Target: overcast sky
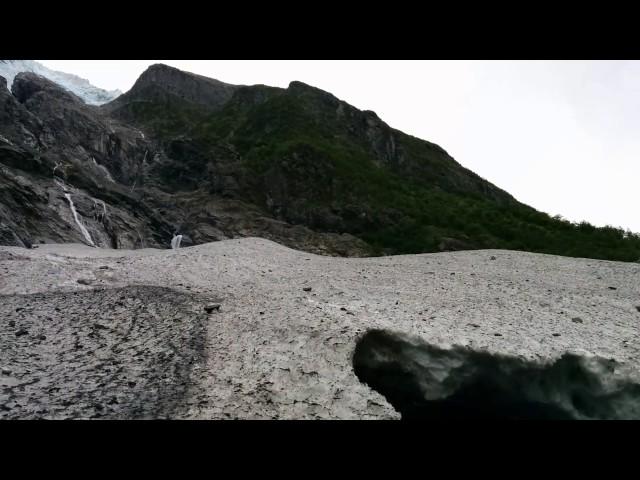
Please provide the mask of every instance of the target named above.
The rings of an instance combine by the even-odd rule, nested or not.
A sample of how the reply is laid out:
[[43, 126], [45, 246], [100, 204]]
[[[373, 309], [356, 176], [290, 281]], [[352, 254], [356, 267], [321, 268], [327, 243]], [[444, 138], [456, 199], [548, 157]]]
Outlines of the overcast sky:
[[79, 75], [100, 88], [127, 90], [150, 64], [163, 63], [229, 83], [249, 85], [258, 83], [285, 88], [293, 80], [299, 80], [327, 91], [360, 109], [372, 110], [392, 127], [438, 144], [460, 163], [536, 209], [574, 221], [586, 220], [598, 226], [613, 225], [640, 233], [640, 61], [169, 61], [66, 61], [38, 60], [49, 68]]

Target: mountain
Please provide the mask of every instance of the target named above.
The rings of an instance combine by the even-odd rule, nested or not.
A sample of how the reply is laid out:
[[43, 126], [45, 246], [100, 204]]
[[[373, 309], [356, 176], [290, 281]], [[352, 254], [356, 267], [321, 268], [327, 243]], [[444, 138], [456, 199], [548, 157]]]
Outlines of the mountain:
[[10, 90], [0, 87], [0, 245], [29, 245], [35, 243], [83, 242], [109, 248], [167, 247], [176, 230], [184, 235], [183, 246], [245, 236], [265, 237], [297, 249], [329, 255], [354, 256], [495, 248], [628, 261], [640, 259], [640, 236], [619, 229], [570, 224], [520, 203], [508, 193], [463, 167], [438, 145], [408, 135], [389, 126], [373, 112], [359, 110], [327, 92], [294, 80], [287, 88], [232, 85], [162, 65], [154, 65], [145, 70], [130, 91], [101, 106], [90, 105], [52, 81], [30, 72], [16, 75]]
[[44, 77], [58, 84], [79, 97], [86, 103], [92, 105], [100, 105], [113, 100], [121, 94], [120, 90], [107, 91], [91, 85], [87, 80], [71, 74], [55, 71], [48, 68], [37, 62], [30, 60], [0, 60], [0, 76], [3, 76], [7, 81], [7, 86], [10, 90], [15, 77], [18, 73], [25, 72], [31, 72]]

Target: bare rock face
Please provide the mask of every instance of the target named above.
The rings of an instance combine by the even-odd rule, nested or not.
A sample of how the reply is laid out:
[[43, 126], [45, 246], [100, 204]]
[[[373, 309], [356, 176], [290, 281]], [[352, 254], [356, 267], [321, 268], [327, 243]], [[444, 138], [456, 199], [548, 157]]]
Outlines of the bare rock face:
[[46, 78], [31, 72], [23, 72], [16, 76], [12, 85], [12, 93], [20, 103], [24, 103], [28, 101], [35, 103], [39, 101], [46, 101], [54, 98], [64, 102], [73, 103], [83, 103], [81, 99], [72, 93], [64, 89], [57, 84]]
[[139, 78], [129, 92], [117, 98], [108, 105], [108, 109], [113, 109], [131, 100], [140, 101], [156, 101], [164, 99], [168, 95], [174, 95], [189, 102], [214, 110], [220, 109], [224, 104], [228, 102], [234, 93], [240, 86], [232, 85], [213, 79], [190, 73], [162, 64], [156, 64], [149, 67]]
[[[120, 244], [130, 247], [140, 245], [139, 232], [145, 232], [148, 244], [159, 246], [146, 224], [149, 220], [132, 215], [134, 208], [144, 213], [148, 211], [125, 185], [135, 182], [136, 166], [149, 146], [139, 143], [140, 133], [122, 127], [117, 134], [111, 123], [100, 115], [96, 108], [85, 104], [78, 98], [53, 82], [32, 73], [20, 73], [15, 78], [12, 86], [13, 94], [0, 88], [0, 130], [5, 141], [0, 141], [0, 223], [5, 244], [32, 244], [42, 242], [87, 241], [78, 222], [86, 228], [97, 246], [115, 248]], [[133, 237], [129, 242], [120, 242], [120, 238]], [[75, 215], [66, 194], [74, 204]]]
[[186, 245], [239, 236], [260, 235], [298, 247], [333, 255], [366, 255], [371, 250], [362, 240], [349, 236], [317, 232], [303, 225], [281, 228], [276, 220], [259, 221], [266, 213], [248, 202], [243, 189], [249, 175], [242, 166], [238, 154], [230, 147], [219, 144], [211, 158], [202, 147], [186, 138], [177, 138], [167, 143], [154, 138], [153, 132], [146, 133], [109, 114], [127, 102], [161, 101], [146, 96], [152, 88], [210, 110], [220, 108], [240, 88], [157, 64], [148, 69], [128, 94], [103, 108], [85, 104], [81, 99], [48, 79], [33, 73], [20, 73], [15, 76], [11, 91], [0, 87], [0, 244], [28, 247], [34, 244], [57, 242], [82, 242], [104, 248], [167, 248], [174, 232], [179, 229], [187, 240]]

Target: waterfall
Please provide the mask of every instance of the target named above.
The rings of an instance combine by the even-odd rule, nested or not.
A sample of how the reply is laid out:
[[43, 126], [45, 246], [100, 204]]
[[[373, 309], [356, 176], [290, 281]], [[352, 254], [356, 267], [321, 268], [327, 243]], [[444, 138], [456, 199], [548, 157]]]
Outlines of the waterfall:
[[171, 242], [171, 245], [172, 249], [176, 249], [180, 248], [181, 241], [182, 239], [182, 235], [178, 235], [174, 236]]
[[85, 226], [81, 222], [79, 216], [76, 210], [73, 202], [69, 193], [64, 193], [65, 197], [68, 201], [75, 221], [79, 227], [85, 239], [90, 245], [94, 247], [96, 246], [93, 241], [88, 231]]
[[[97, 247], [96, 246], [89, 232], [81, 221], [70, 194], [64, 180], [56, 177], [56, 170], [59, 168], [66, 168], [60, 162], [56, 162], [52, 172], [54, 183], [62, 189], [65, 197], [68, 201], [74, 219], [89, 246]], [[106, 205], [101, 201], [103, 209], [102, 220], [106, 215]], [[96, 207], [96, 202], [94, 199], [94, 211]], [[94, 158], [93, 162], [97, 164]]]

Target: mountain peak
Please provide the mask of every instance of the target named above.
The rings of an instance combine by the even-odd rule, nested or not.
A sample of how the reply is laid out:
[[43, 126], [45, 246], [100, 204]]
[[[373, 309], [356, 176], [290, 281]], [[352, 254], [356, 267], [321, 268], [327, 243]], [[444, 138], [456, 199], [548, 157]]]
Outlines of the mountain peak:
[[294, 80], [289, 83], [287, 90], [290, 92], [302, 94], [310, 94], [325, 98], [334, 100], [339, 101], [334, 95], [329, 92], [305, 83], [300, 81]]
[[163, 64], [153, 64], [146, 69], [137, 80], [131, 90], [124, 95], [122, 101], [144, 98], [145, 92], [151, 89], [160, 89], [168, 93], [189, 101], [209, 108], [218, 109], [228, 101], [239, 86], [229, 84], [210, 78], [188, 72]]

